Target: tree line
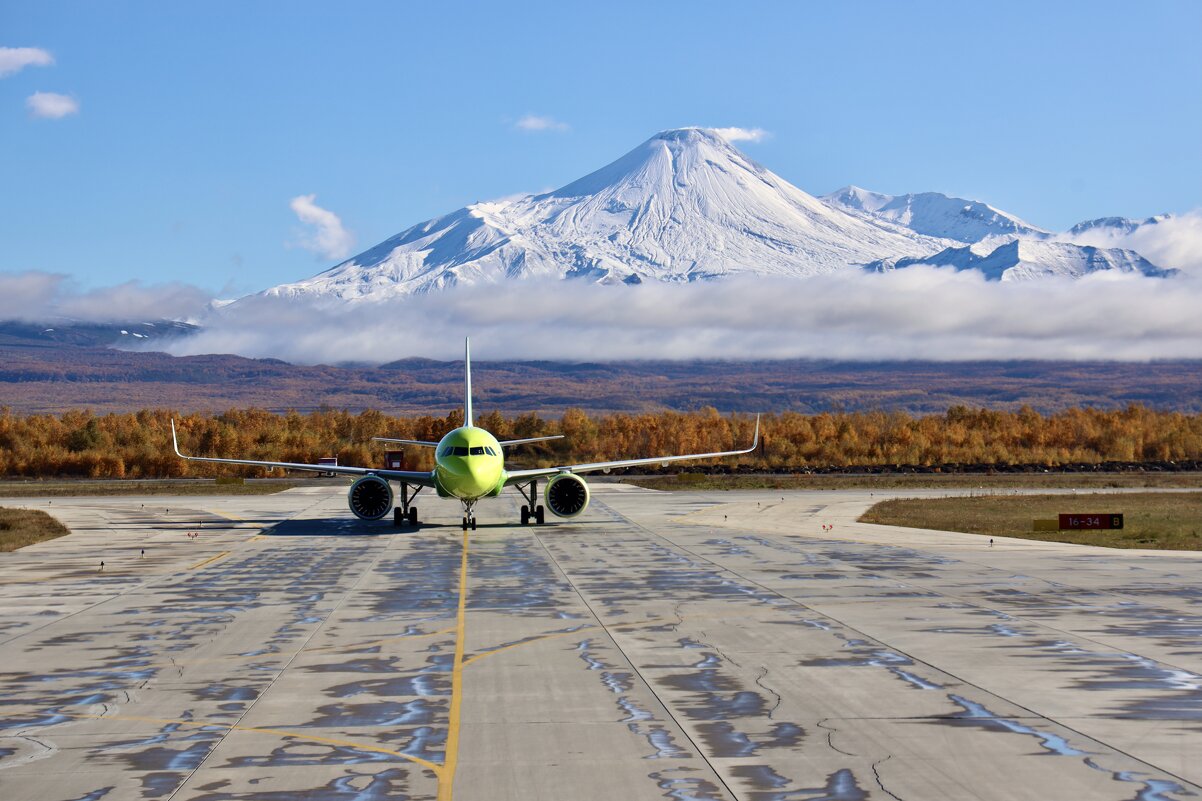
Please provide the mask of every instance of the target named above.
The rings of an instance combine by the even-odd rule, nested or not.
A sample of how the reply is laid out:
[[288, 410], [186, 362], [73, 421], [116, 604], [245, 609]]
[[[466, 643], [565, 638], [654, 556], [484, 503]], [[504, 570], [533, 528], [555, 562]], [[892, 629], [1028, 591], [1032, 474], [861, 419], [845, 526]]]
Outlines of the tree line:
[[[170, 419], [175, 418], [183, 451], [195, 455], [311, 463], [322, 457], [335, 456], [341, 465], [384, 466], [385, 447], [372, 436], [435, 441], [462, 422], [459, 409], [444, 416], [390, 416], [374, 411], [355, 413], [334, 410], [280, 414], [257, 409], [233, 409], [221, 414], [178, 414], [167, 409], [98, 415], [84, 409], [57, 415], [16, 415], [0, 407], [0, 477], [161, 478], [265, 475], [260, 469], [181, 461], [171, 450]], [[784, 471], [849, 465], [1036, 464], [1202, 460], [1202, 415], [1159, 411], [1134, 405], [1112, 411], [1079, 407], [1044, 416], [1028, 408], [1008, 412], [955, 406], [943, 414], [918, 416], [886, 411], [815, 414], [784, 413], [763, 416], [760, 450], [732, 461], [753, 469]], [[687, 413], [669, 411], [591, 416], [572, 408], [557, 419], [531, 414], [507, 416], [492, 411], [476, 421], [502, 440], [564, 433], [565, 439], [510, 449], [509, 460], [527, 467], [692, 452], [712, 452], [742, 448], [752, 441], [753, 415], [722, 416], [713, 407]], [[429, 470], [434, 462], [430, 448], [404, 448], [406, 469]]]

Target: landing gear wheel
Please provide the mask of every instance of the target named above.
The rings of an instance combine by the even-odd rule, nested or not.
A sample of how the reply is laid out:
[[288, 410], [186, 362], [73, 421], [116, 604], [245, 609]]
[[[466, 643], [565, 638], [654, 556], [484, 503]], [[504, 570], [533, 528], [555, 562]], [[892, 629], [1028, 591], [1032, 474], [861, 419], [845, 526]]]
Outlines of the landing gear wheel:
[[403, 511], [400, 507], [394, 508], [394, 519], [393, 524], [398, 527], [405, 525], [405, 519]]
[[472, 517], [470, 521], [470, 526], [471, 530], [475, 531], [477, 527], [477, 522], [476, 518]]
[[535, 510], [535, 517], [537, 525], [544, 525], [544, 508], [542, 505], [538, 505]]
[[465, 515], [462, 519], [462, 529], [466, 531], [469, 527], [469, 523], [468, 519]]
[[408, 512], [407, 518], [410, 525], [416, 526], [418, 523], [418, 515], [417, 510], [415, 506], [411, 506]]
[[530, 520], [530, 511], [528, 507], [524, 506], [521, 509], [521, 525], [525, 526], [529, 524]]

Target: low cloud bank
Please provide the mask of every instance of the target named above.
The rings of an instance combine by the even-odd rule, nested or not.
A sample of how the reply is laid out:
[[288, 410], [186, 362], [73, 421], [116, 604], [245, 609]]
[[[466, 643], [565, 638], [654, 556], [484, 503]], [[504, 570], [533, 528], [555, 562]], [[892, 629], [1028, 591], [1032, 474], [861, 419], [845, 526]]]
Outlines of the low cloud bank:
[[1196, 209], [1187, 213], [1168, 217], [1155, 224], [1142, 226], [1131, 233], [1103, 230], [1087, 231], [1079, 235], [1061, 234], [1057, 238], [1078, 244], [1106, 248], [1123, 248], [1135, 250], [1158, 266], [1179, 269], [1202, 278], [1202, 209]]
[[808, 279], [742, 278], [722, 282], [682, 285], [598, 286], [567, 281], [525, 282], [463, 288], [385, 302], [340, 306], [254, 296], [225, 308], [206, 321], [204, 333], [169, 345], [176, 354], [225, 352], [305, 363], [384, 362], [411, 356], [459, 359], [464, 335], [471, 335], [480, 359], [551, 359], [555, 360], [821, 358], [860, 360], [895, 359], [1063, 359], [1138, 360], [1202, 357], [1202, 280], [1185, 276], [1173, 279], [1097, 274], [1079, 280], [1060, 279], [1021, 283], [988, 283], [977, 273], [921, 266], [880, 275], [853, 270]]
[[65, 317], [84, 322], [128, 322], [164, 319], [196, 320], [206, 313], [211, 299], [210, 294], [194, 286], [177, 282], [152, 285], [131, 281], [116, 286], [85, 290], [80, 288], [65, 275], [35, 271], [17, 273], [0, 273], [0, 320], [14, 320], [31, 322], [45, 322]]
[[64, 317], [85, 322], [127, 322], [178, 318], [200, 323], [204, 329], [195, 336], [145, 347], [166, 347], [178, 355], [212, 353], [281, 358], [296, 363], [380, 363], [413, 356], [460, 359], [463, 336], [471, 335], [480, 359], [550, 359], [554, 360], [828, 358], [854, 360], [924, 359], [931, 360], [1018, 359], [1133, 360], [1202, 358], [1202, 275], [1160, 279], [1098, 273], [1084, 278], [1012, 283], [987, 282], [976, 272], [918, 266], [879, 275], [854, 270], [806, 279], [746, 277], [714, 283], [601, 286], [572, 281], [524, 281], [463, 288], [376, 303], [345, 304], [253, 296], [213, 311], [211, 294], [190, 285], [129, 283], [84, 291], [62, 275], [37, 272], [0, 274], [0, 320], [50, 321]]

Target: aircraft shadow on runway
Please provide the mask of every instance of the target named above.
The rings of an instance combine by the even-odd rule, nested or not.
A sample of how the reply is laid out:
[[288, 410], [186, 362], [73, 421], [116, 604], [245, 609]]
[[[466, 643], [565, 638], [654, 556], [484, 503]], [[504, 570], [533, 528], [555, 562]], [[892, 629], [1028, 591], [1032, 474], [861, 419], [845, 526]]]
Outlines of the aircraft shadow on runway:
[[[411, 535], [425, 530], [454, 531], [462, 531], [461, 525], [457, 522], [435, 523], [420, 522], [417, 527], [407, 526], [394, 526], [390, 520], [366, 521], [351, 517], [342, 518], [323, 518], [286, 520], [262, 532], [262, 536], [272, 537], [299, 536], [317, 537], [324, 536], [372, 536]], [[477, 522], [478, 529], [503, 528], [519, 528], [519, 523], [505, 521], [485, 522], [481, 520]]]

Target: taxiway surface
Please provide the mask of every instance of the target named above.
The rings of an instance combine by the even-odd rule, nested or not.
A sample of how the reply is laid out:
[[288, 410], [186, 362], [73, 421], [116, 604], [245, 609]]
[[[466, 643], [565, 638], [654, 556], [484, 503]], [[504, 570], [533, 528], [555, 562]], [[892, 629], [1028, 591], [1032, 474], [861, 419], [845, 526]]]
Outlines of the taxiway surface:
[[659, 493], [603, 483], [582, 519], [539, 527], [517, 526], [517, 494], [479, 505], [480, 529], [464, 536], [456, 504], [424, 498], [417, 532], [351, 518], [341, 488], [307, 488], [260, 497], [5, 500], [49, 510], [76, 533], [0, 557], [0, 795], [5, 801], [287, 799], [750, 799], [757, 801], [896, 799], [1184, 799], [1202, 792], [1202, 554], [1102, 549], [965, 535], [859, 524], [854, 518], [875, 500], [866, 492]]

